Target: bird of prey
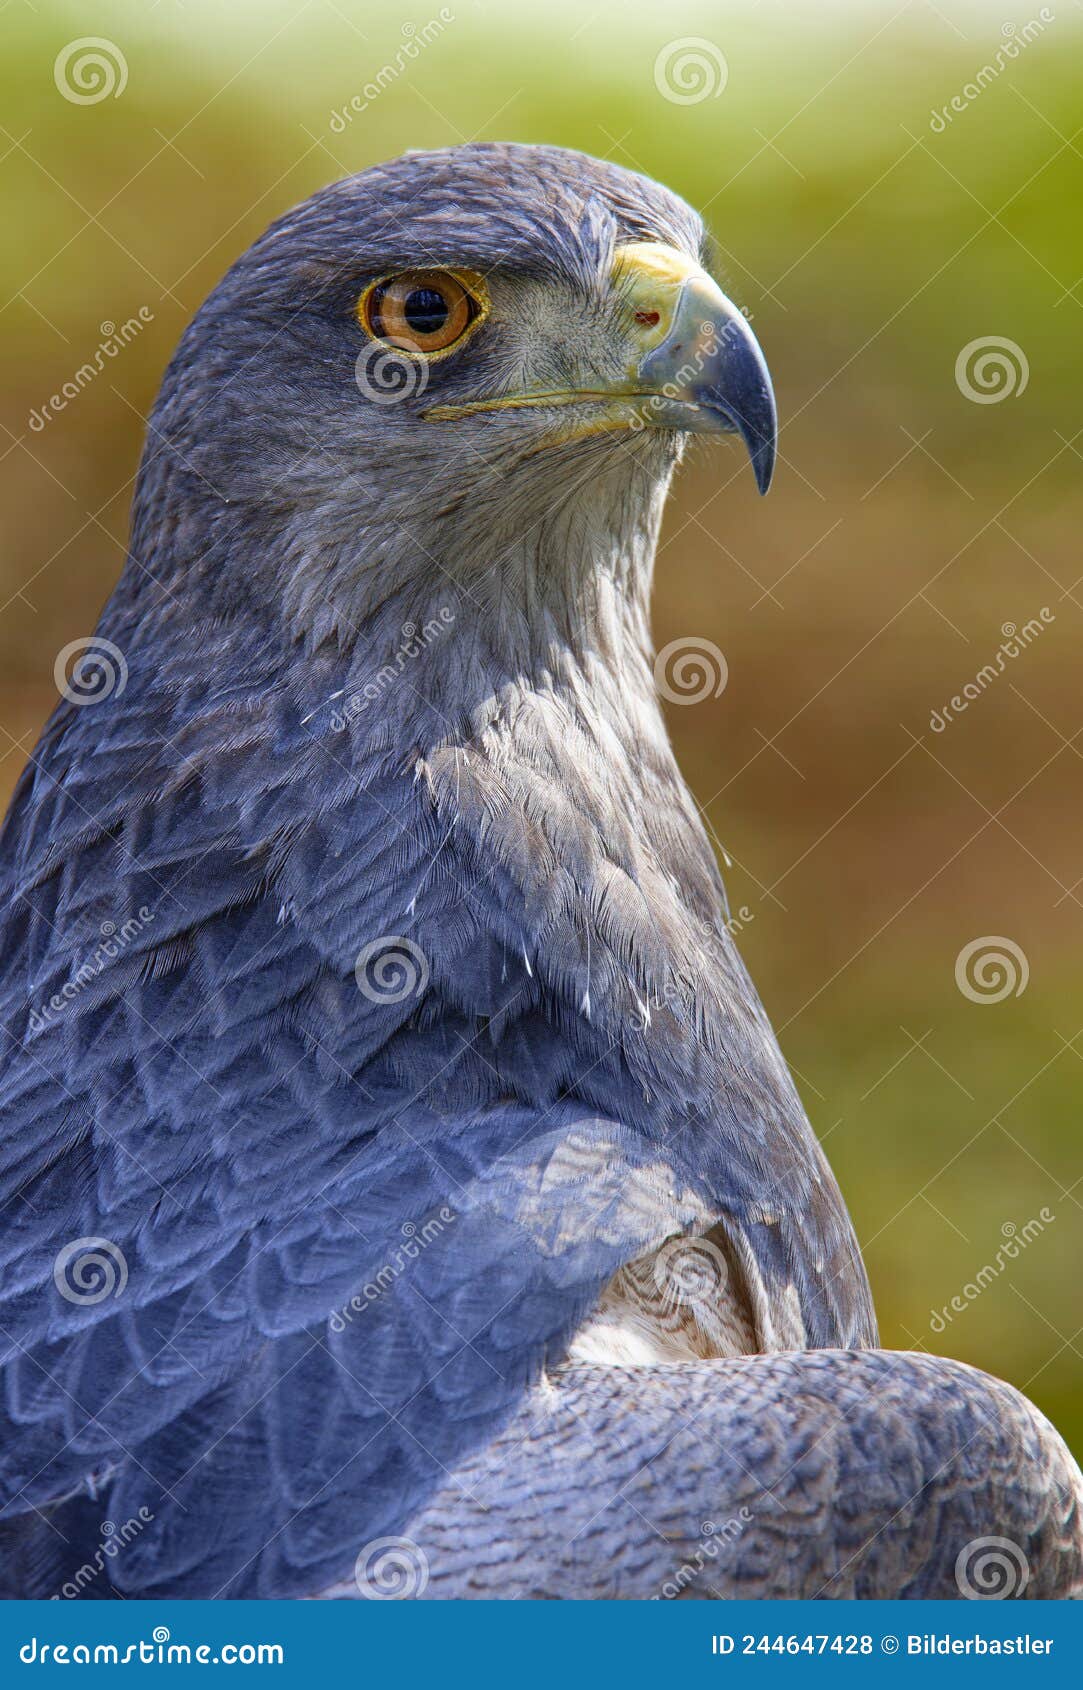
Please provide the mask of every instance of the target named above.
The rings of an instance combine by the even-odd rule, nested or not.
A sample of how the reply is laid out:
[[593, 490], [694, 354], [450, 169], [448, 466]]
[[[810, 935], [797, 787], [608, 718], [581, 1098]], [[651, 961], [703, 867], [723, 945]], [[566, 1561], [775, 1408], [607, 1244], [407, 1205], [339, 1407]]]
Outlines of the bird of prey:
[[1026, 1595], [1063, 1594], [1080, 1574], [1079, 1475], [1051, 1426], [1009, 1387], [947, 1361], [878, 1352], [870, 1294], [852, 1226], [731, 936], [716, 862], [659, 713], [648, 611], [653, 556], [666, 488], [689, 435], [737, 435], [765, 492], [775, 459], [775, 405], [762, 353], [745, 319], [712, 278], [700, 218], [644, 176], [558, 148], [496, 144], [411, 154], [330, 186], [278, 221], [239, 259], [184, 332], [149, 423], [124, 573], [19, 783], [2, 838], [0, 1587], [9, 1597], [963, 1595], [973, 1544], [1011, 1543]]

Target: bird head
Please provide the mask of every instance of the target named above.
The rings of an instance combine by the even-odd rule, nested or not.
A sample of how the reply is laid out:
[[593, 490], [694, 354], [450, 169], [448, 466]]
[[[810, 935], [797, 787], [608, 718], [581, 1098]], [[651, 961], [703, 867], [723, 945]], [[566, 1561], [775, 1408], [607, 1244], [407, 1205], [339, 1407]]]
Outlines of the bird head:
[[666, 484], [688, 436], [734, 434], [745, 443], [760, 491], [769, 485], [775, 453], [776, 411], [764, 358], [745, 319], [708, 272], [701, 221], [682, 201], [650, 180], [611, 164], [554, 148], [493, 144], [410, 154], [334, 184], [273, 225], [239, 260], [194, 319], [169, 370], [152, 423], [135, 516], [147, 513], [156, 531], [187, 532], [210, 591], [235, 574], [237, 551], [251, 586], [252, 545], [278, 568], [277, 595], [311, 640], [337, 636], [433, 568], [486, 594], [568, 588], [567, 571], [614, 576], [645, 589]]

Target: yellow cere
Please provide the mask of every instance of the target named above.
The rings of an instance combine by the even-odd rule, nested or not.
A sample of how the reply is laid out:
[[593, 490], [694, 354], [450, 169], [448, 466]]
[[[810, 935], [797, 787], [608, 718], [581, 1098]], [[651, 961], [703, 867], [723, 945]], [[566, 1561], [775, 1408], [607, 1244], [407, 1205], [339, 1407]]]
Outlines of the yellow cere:
[[619, 247], [615, 252], [611, 275], [614, 285], [621, 293], [634, 315], [638, 345], [636, 362], [628, 367], [632, 372], [645, 351], [662, 344], [672, 330], [681, 301], [688, 294], [696, 296], [705, 313], [710, 314], [725, 301], [717, 285], [697, 261], [686, 253], [662, 243], [638, 242]]

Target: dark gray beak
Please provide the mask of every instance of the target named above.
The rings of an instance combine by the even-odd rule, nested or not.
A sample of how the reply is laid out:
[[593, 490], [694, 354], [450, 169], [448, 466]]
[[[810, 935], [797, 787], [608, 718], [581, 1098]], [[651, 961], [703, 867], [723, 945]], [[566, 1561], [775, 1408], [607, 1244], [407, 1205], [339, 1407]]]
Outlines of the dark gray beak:
[[638, 379], [652, 398], [653, 421], [695, 433], [735, 432], [742, 437], [750, 456], [760, 494], [766, 493], [772, 478], [777, 446], [777, 415], [772, 385], [763, 353], [744, 316], [705, 273], [699, 272], [685, 278], [665, 339], [646, 354], [638, 366]]

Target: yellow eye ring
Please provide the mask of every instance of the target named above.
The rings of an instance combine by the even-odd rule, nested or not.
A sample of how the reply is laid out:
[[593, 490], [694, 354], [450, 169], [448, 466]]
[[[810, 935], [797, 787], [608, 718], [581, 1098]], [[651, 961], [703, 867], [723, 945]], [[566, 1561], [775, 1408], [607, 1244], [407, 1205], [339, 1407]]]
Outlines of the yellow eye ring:
[[446, 269], [408, 271], [376, 279], [367, 286], [356, 304], [356, 314], [361, 327], [372, 337], [408, 355], [432, 361], [458, 348], [489, 314], [489, 294], [482, 277], [472, 272]]

